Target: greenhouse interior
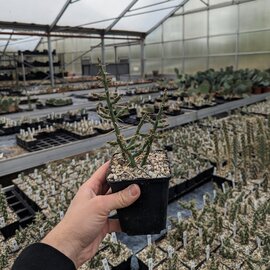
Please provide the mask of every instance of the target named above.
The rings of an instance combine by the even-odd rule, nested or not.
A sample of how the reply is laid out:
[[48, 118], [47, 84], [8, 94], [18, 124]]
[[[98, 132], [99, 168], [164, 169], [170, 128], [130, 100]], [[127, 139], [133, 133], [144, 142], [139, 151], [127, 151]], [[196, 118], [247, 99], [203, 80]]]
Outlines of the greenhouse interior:
[[270, 0], [56, 0], [14, 0], [0, 1], [0, 270], [76, 270], [146, 270], [270, 270]]

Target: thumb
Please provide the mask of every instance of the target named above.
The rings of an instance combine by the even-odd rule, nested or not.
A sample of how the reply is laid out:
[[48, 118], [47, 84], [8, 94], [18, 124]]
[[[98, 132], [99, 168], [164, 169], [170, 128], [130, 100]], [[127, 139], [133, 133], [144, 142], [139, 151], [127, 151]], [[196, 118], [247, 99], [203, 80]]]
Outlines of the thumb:
[[130, 205], [136, 201], [139, 197], [141, 192], [139, 186], [135, 184], [133, 184], [121, 191], [111, 194], [102, 196], [103, 206], [106, 210], [107, 211], [109, 212], [113, 210], [126, 207]]

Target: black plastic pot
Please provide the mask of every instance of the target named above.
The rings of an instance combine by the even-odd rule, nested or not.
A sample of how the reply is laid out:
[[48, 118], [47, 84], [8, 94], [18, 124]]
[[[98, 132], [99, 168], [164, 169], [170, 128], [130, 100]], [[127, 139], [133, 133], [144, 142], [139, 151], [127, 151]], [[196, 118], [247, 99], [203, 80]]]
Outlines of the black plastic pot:
[[108, 181], [113, 193], [120, 191], [132, 184], [136, 184], [139, 185], [141, 192], [139, 199], [133, 204], [128, 207], [122, 209], [118, 209], [117, 212], [122, 230], [129, 235], [136, 235], [159, 234], [162, 230], [166, 228], [166, 224], [169, 187], [169, 181], [171, 177], [165, 177], [167, 178], [145, 179], [142, 178], [133, 180], [112, 181]]

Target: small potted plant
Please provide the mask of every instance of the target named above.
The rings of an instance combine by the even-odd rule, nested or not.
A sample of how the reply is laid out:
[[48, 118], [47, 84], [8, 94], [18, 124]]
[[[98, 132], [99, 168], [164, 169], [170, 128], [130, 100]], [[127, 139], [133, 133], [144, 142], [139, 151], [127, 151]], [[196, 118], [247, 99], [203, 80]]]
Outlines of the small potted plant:
[[[171, 176], [170, 165], [166, 153], [162, 151], [152, 151], [152, 145], [157, 136], [157, 130], [165, 126], [162, 119], [163, 113], [163, 107], [162, 105], [154, 120], [144, 113], [137, 127], [135, 134], [130, 138], [126, 139], [121, 133], [119, 121], [126, 108], [124, 106], [121, 110], [117, 110], [117, 103], [121, 97], [111, 97], [109, 91], [109, 86], [110, 82], [104, 67], [100, 63], [100, 77], [105, 89], [105, 99], [108, 107], [100, 108], [99, 114], [101, 118], [108, 119], [112, 122], [116, 139], [116, 141], [110, 144], [118, 147], [120, 151], [113, 155], [107, 177], [107, 181], [113, 192], [117, 192], [127, 187], [132, 184], [139, 184], [141, 191], [140, 198], [133, 204], [126, 208], [117, 210], [122, 230], [130, 235], [151, 234], [160, 233], [166, 226], [166, 221], [168, 197], [168, 190], [169, 180]], [[143, 124], [147, 121], [152, 125], [148, 134], [142, 133]], [[162, 103], [164, 105], [166, 96], [165, 94]]]

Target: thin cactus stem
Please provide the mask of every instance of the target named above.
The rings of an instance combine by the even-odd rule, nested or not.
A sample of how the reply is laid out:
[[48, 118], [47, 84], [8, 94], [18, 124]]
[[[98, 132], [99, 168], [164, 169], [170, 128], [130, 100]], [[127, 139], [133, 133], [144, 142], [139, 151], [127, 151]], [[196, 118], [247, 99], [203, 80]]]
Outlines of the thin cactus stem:
[[123, 155], [123, 158], [127, 158], [131, 166], [132, 167], [136, 167], [136, 163], [132, 155], [128, 150], [126, 146], [123, 141], [123, 137], [122, 136], [119, 128], [117, 123], [117, 119], [115, 114], [111, 100], [109, 91], [108, 80], [106, 74], [106, 73], [102, 64], [100, 64], [100, 71], [102, 79], [104, 86], [106, 98], [106, 100], [108, 107], [110, 118], [112, 122], [115, 132], [117, 142], [120, 148]]
[[149, 136], [146, 141], [145, 143], [145, 147], [146, 151], [142, 160], [141, 165], [142, 166], [144, 166], [146, 163], [148, 157], [151, 150], [151, 147], [156, 134], [156, 132], [158, 128], [158, 126], [162, 117], [163, 112], [163, 108], [166, 100], [167, 95], [167, 91], [165, 90], [163, 97], [161, 107], [160, 105], [159, 111], [156, 117], [156, 119], [154, 123], [153, 127], [150, 131]]

